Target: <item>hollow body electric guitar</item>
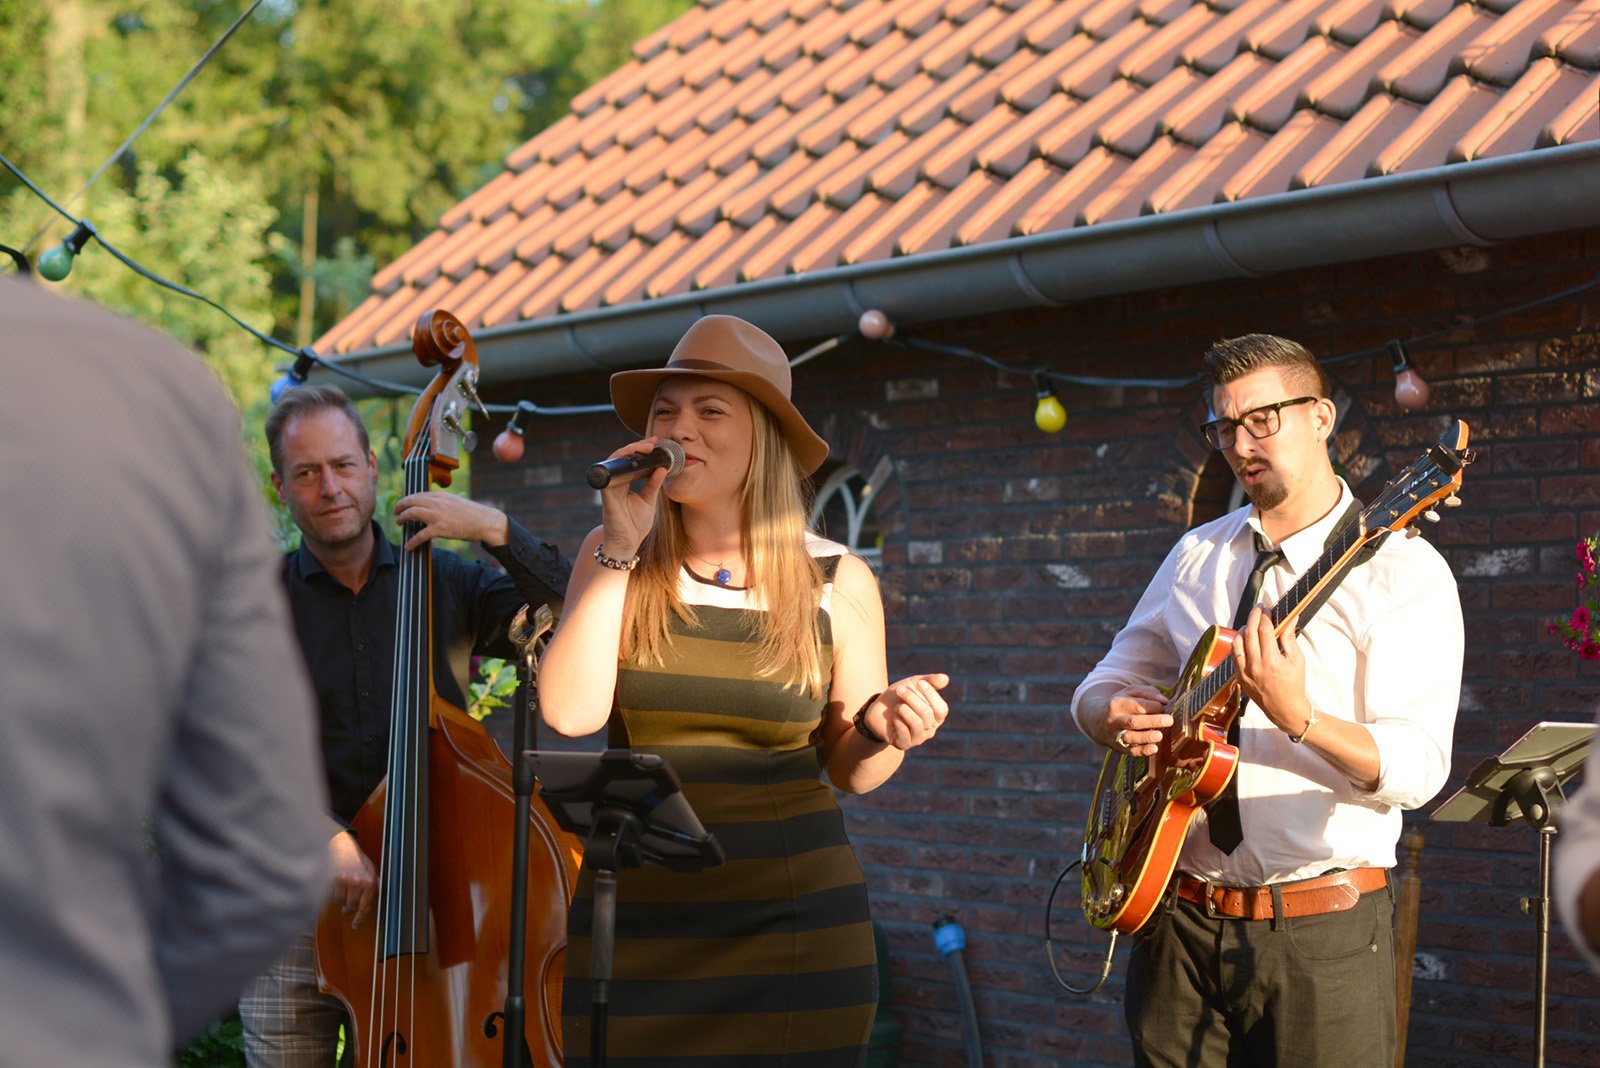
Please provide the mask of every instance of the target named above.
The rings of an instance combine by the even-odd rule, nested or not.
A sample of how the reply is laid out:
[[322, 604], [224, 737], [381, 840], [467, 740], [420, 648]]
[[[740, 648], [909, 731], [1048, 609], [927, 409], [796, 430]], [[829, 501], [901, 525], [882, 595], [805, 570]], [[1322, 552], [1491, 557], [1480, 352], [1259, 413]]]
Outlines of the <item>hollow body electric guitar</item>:
[[[1136, 932], [1154, 913], [1168, 885], [1195, 813], [1221, 793], [1236, 771], [1239, 754], [1226, 740], [1230, 725], [1242, 709], [1243, 697], [1230, 654], [1235, 631], [1214, 625], [1201, 636], [1175, 684], [1166, 709], [1175, 719], [1154, 756], [1147, 758], [1109, 751], [1102, 765], [1086, 827], [1082, 858], [1082, 889], [1084, 914], [1094, 926], [1124, 933]], [[1436, 520], [1435, 503], [1456, 506], [1464, 466], [1472, 461], [1466, 424], [1459, 420], [1437, 443], [1386, 485], [1375, 501], [1333, 536], [1322, 555], [1268, 613], [1277, 636], [1293, 626], [1297, 634], [1353, 565], [1362, 548], [1396, 530], [1412, 534], [1418, 517]]]

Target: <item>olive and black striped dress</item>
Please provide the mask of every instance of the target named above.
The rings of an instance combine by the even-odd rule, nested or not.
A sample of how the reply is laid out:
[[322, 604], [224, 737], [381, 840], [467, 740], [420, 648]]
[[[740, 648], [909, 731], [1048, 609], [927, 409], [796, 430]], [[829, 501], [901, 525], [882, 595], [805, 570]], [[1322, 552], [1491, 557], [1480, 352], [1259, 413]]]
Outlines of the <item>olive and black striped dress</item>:
[[[757, 609], [742, 590], [711, 585], [685, 572], [679, 586], [700, 617], [694, 628], [676, 621], [664, 665], [623, 665], [618, 675], [618, 709], [633, 749], [665, 756], [680, 776], [690, 804], [727, 853], [726, 864], [696, 873], [676, 873], [654, 865], [619, 872], [615, 954], [608, 1012], [606, 1064], [618, 1068], [855, 1068], [863, 1062], [876, 999], [875, 955], [865, 884], [831, 789], [822, 779], [818, 731], [823, 703], [755, 677]], [[564, 1004], [565, 1063], [570, 1068], [590, 1065], [590, 879], [585, 868], [571, 912]], [[831, 649], [828, 599], [842, 546], [812, 538], [812, 549], [827, 579], [820, 618], [826, 667]]]

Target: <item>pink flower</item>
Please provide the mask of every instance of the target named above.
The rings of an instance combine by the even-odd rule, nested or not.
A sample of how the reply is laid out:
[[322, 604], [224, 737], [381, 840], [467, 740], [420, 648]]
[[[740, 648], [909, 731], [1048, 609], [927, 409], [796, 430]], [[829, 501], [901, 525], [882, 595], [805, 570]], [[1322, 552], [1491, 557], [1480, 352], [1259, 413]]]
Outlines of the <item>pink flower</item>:
[[1554, 635], [1558, 632], [1557, 624], [1554, 622], [1549, 622], [1547, 625], [1547, 633]]
[[1586, 633], [1589, 628], [1591, 617], [1589, 609], [1581, 605], [1575, 609], [1570, 622], [1572, 629], [1581, 633]]
[[1591, 641], [1585, 643], [1577, 650], [1581, 659], [1592, 661], [1600, 661], [1600, 646]]
[[1587, 541], [1579, 541], [1576, 547], [1576, 555], [1585, 573], [1592, 574], [1596, 571], [1597, 564], [1590, 545]]

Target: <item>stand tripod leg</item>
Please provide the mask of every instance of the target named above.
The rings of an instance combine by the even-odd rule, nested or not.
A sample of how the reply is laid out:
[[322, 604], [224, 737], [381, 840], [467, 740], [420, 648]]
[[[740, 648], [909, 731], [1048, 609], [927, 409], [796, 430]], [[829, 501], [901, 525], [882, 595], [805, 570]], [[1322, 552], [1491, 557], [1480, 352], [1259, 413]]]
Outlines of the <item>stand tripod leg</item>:
[[1535, 990], [1536, 1068], [1543, 1068], [1545, 1061], [1549, 933], [1551, 861], [1551, 848], [1556, 829], [1555, 825], [1547, 824], [1538, 829], [1540, 890], [1537, 905], [1537, 953]]

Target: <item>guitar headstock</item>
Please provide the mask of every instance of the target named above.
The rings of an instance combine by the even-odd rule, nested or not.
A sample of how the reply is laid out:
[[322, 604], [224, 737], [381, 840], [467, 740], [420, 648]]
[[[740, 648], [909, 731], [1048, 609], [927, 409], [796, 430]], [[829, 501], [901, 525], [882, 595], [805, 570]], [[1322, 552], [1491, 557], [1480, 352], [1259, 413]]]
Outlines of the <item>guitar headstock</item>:
[[405, 442], [406, 456], [410, 456], [418, 435], [425, 429], [430, 481], [446, 487], [451, 483], [454, 470], [460, 466], [462, 448], [469, 452], [476, 446], [476, 435], [465, 427], [467, 411], [473, 405], [484, 408], [476, 392], [479, 364], [475, 345], [464, 325], [450, 312], [438, 309], [422, 314], [413, 330], [412, 349], [423, 366], [440, 366], [440, 370], [416, 403], [409, 421]]
[[1361, 519], [1364, 531], [1371, 532], [1385, 530], [1414, 532], [1414, 525], [1419, 516], [1433, 522], [1439, 520], [1433, 506], [1441, 502], [1448, 507], [1459, 507], [1460, 501], [1456, 494], [1462, 483], [1464, 467], [1476, 458], [1467, 445], [1470, 430], [1462, 420], [1456, 420], [1453, 426], [1426, 452], [1387, 483], [1376, 499], [1362, 512]]

